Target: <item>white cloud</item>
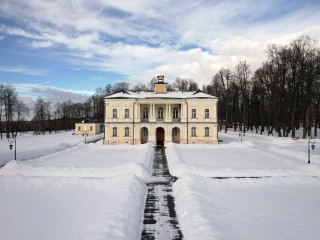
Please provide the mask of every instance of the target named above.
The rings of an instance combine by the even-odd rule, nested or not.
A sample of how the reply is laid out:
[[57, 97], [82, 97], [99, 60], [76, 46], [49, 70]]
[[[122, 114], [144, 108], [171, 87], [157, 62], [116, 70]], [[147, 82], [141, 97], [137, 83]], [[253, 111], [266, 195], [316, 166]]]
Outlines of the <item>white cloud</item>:
[[18, 73], [19, 74], [35, 76], [44, 76], [48, 74], [49, 72], [50, 71], [39, 69], [34, 69], [26, 67], [20, 66], [6, 66], [0, 65], [0, 72]]
[[[16, 0], [3, 0], [0, 16], [7, 18], [13, 18], [19, 23], [21, 27], [0, 24], [0, 32], [5, 35], [17, 36], [26, 39], [27, 46], [33, 48], [53, 48], [64, 53], [64, 57], [59, 60], [76, 67], [108, 72], [115, 72], [122, 75], [128, 75], [129, 81], [147, 81], [158, 74], [165, 74], [168, 80], [174, 80], [177, 76], [181, 77], [192, 78], [199, 81], [199, 85], [207, 83], [216, 72], [222, 67], [233, 69], [240, 60], [247, 60], [253, 70], [261, 65], [266, 58], [265, 51], [270, 43], [285, 44], [302, 35], [307, 34], [314, 38], [320, 39], [320, 8], [302, 4], [286, 12], [281, 12], [282, 4], [277, 1], [257, 1], [253, 0], [235, 1], [193, 1], [189, 0], [172, 2], [168, 0], [158, 1], [139, 0], [135, 1], [101, 0], [81, 1], [43, 1], [31, 0], [23, 2]], [[293, 1], [284, 3], [288, 9], [298, 2]], [[187, 44], [196, 46], [192, 49], [180, 50]], [[28, 69], [19, 69], [26, 74]], [[1, 66], [0, 71], [5, 71]]]

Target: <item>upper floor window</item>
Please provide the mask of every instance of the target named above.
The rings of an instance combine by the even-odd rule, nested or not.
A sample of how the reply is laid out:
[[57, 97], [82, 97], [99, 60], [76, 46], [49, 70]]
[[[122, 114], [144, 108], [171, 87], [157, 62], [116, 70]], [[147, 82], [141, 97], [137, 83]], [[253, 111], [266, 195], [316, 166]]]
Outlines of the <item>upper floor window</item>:
[[192, 109], [191, 116], [191, 118], [196, 118], [196, 109]]
[[159, 108], [158, 109], [158, 118], [162, 119], [163, 117], [163, 108], [161, 107]]
[[112, 136], [115, 137], [117, 136], [117, 127], [113, 127]]
[[148, 109], [146, 106], [143, 110], [143, 118], [146, 118], [144, 119], [149, 118], [148, 113]]
[[175, 107], [173, 109], [173, 118], [178, 118], [178, 109], [179, 108]]
[[209, 118], [209, 109], [205, 109], [205, 118]]
[[117, 109], [113, 109], [112, 116], [112, 118], [117, 118]]
[[209, 127], [205, 127], [205, 137], [209, 137]]
[[196, 127], [192, 127], [191, 130], [191, 137], [196, 137]]
[[125, 118], [129, 118], [129, 109], [125, 109]]
[[129, 137], [129, 127], [125, 127], [125, 137]]

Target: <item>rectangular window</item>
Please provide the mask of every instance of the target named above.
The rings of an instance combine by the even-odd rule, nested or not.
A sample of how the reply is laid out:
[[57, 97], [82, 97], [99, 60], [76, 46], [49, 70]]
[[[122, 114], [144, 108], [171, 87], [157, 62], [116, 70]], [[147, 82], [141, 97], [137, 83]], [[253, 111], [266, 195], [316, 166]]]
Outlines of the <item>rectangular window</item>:
[[94, 130], [93, 129], [92, 125], [91, 127], [90, 125], [90, 131]]
[[125, 109], [125, 118], [129, 118], [129, 109]]
[[82, 130], [81, 129], [80, 125], [79, 127], [78, 125], [78, 131]]
[[196, 127], [192, 127], [191, 130], [191, 137], [196, 137]]
[[173, 118], [177, 119], [178, 117], [178, 108], [174, 107], [176, 108], [173, 108]]
[[112, 136], [115, 137], [117, 136], [117, 127], [113, 127]]
[[117, 118], [117, 109], [113, 109], [112, 119], [113, 118]]
[[196, 118], [196, 109], [192, 109], [191, 119], [192, 118]]
[[209, 127], [205, 127], [205, 137], [209, 137]]
[[129, 137], [129, 127], [125, 127], [125, 137]]
[[205, 118], [209, 118], [209, 109], [205, 109]]

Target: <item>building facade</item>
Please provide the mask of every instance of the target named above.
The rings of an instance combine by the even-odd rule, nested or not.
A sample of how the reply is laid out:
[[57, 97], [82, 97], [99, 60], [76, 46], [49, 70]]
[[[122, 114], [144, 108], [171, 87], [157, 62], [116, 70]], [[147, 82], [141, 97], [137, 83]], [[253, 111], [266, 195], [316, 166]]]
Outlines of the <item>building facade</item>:
[[90, 135], [95, 135], [101, 133], [102, 127], [101, 128], [101, 123], [87, 122], [84, 122], [80, 123], [76, 123], [75, 126], [75, 134], [77, 135], [81, 135], [85, 134]]
[[158, 76], [155, 86], [154, 92], [135, 92], [123, 90], [104, 98], [105, 110], [105, 133], [104, 144], [139, 144], [148, 142], [155, 145], [162, 145], [169, 142], [188, 144], [213, 144], [218, 143], [218, 139], [217, 98], [199, 91], [191, 92], [185, 92], [177, 91], [167, 92], [167, 87], [163, 76]]

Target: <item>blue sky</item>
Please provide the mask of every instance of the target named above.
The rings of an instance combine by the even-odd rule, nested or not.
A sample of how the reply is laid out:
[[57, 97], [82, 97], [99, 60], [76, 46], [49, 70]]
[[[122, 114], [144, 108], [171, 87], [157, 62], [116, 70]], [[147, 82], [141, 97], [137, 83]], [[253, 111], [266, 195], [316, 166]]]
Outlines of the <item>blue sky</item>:
[[208, 84], [214, 74], [222, 67], [233, 69], [240, 60], [247, 60], [253, 72], [266, 58], [265, 50], [269, 44], [274, 43], [283, 45], [302, 35], [307, 35], [315, 39], [320, 39], [320, 2], [304, 0], [263, 1], [251, 0], [234, 1], [184, 0], [171, 1], [167, 0], [152, 1], [148, 0], [125, 1], [117, 0], [58, 0], [54, 1], [34, 0], [23, 1], [17, 0], [2, 0], [0, 11], [0, 83], [11, 84], [16, 87], [19, 95], [30, 106], [39, 95], [54, 103], [70, 99], [74, 102], [83, 101], [94, 93], [95, 89], [117, 81], [127, 81], [131, 84], [145, 83], [157, 75], [165, 75], [166, 81], [172, 82], [177, 77], [194, 78], [199, 85]]

